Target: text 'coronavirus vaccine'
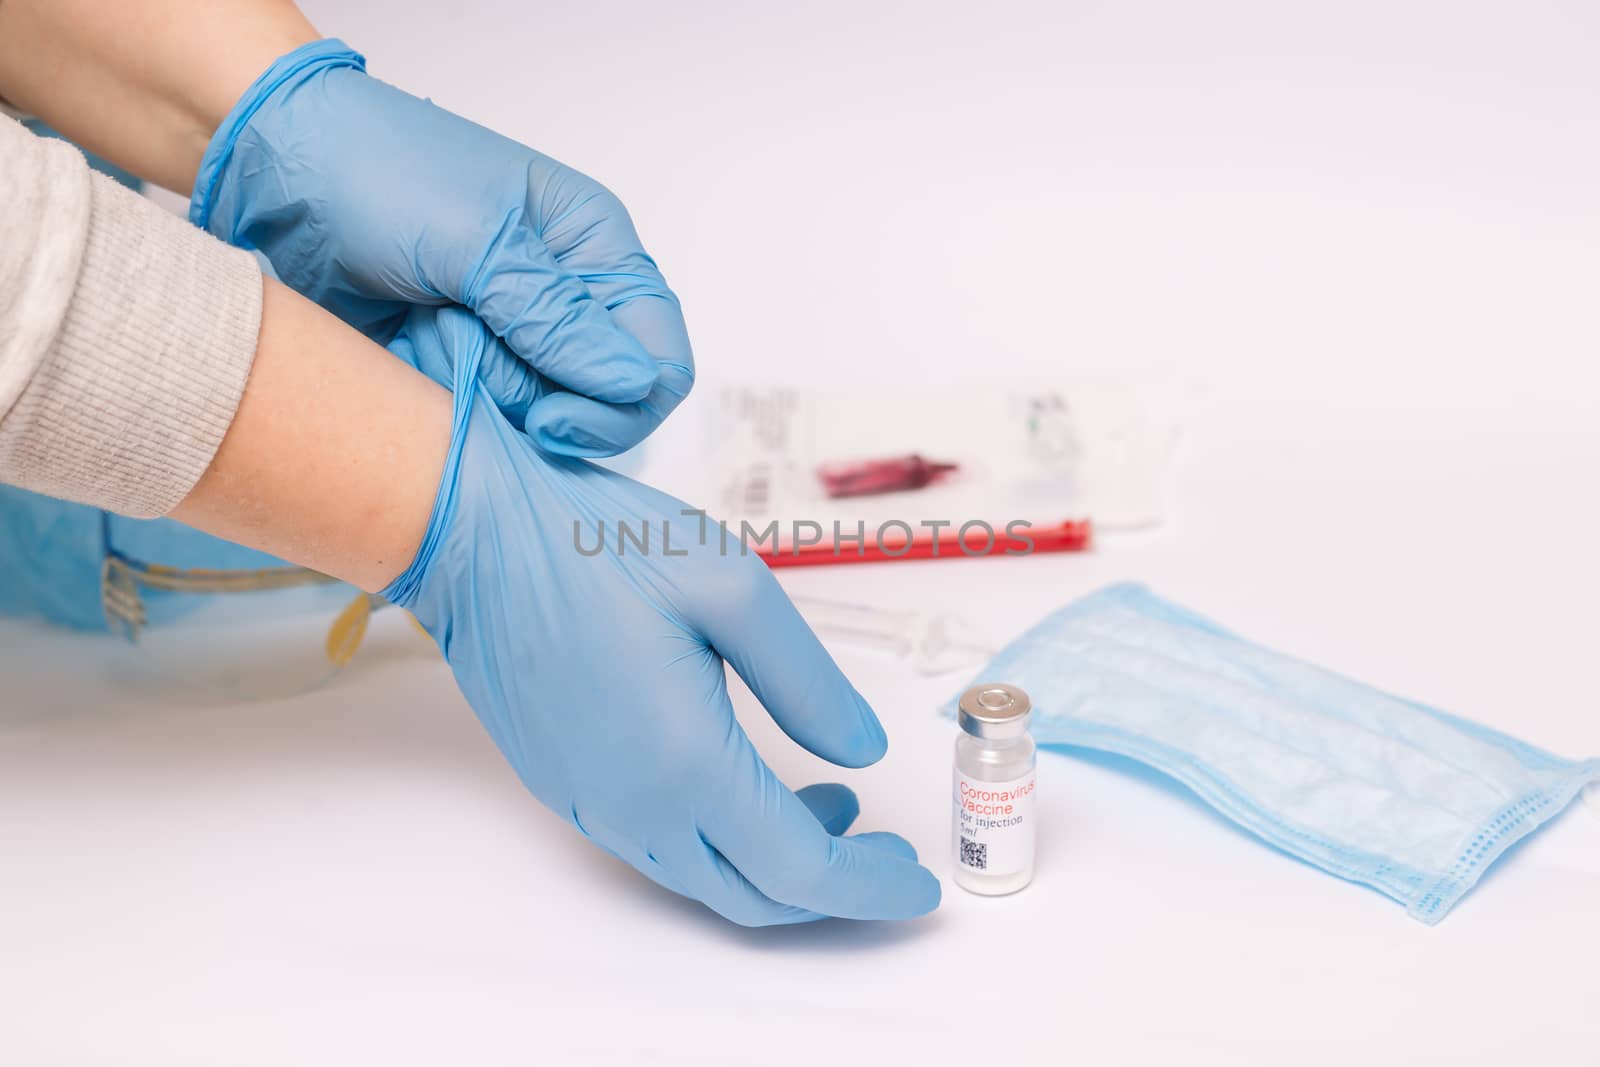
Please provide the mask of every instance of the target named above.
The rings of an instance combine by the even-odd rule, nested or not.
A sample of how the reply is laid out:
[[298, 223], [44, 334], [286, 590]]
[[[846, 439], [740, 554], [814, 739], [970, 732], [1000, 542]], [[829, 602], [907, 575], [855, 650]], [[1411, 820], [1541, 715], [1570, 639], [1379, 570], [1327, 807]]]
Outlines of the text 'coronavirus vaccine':
[[955, 746], [953, 785], [954, 816], [952, 833], [956, 882], [969, 891], [984, 895], [1004, 895], [1027, 887], [1034, 874], [1036, 830], [1035, 801], [1036, 747], [1028, 731], [1031, 704], [1025, 691], [1002, 682], [974, 686], [960, 697], [958, 715], [960, 729]]

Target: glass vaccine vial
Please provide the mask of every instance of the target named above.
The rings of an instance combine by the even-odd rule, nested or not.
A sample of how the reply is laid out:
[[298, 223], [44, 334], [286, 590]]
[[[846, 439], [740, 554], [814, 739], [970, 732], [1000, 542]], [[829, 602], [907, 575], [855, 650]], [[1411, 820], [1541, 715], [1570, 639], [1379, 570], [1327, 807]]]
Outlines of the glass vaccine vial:
[[952, 835], [955, 882], [968, 891], [983, 895], [1005, 895], [1027, 887], [1034, 874], [1036, 829], [1035, 798], [1036, 747], [1028, 731], [1031, 703], [1023, 689], [1004, 683], [987, 683], [970, 688], [959, 700], [958, 720], [960, 731], [955, 742], [953, 788], [954, 812]]

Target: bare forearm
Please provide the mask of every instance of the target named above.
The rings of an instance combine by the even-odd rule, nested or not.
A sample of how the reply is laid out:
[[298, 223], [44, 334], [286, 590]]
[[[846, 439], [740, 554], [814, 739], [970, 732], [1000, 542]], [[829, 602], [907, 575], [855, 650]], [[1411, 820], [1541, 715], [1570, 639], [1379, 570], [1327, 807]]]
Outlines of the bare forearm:
[[224, 245], [88, 168], [78, 151], [0, 117], [0, 299], [0, 482], [142, 518], [171, 513], [195, 526], [373, 589], [381, 588], [411, 561], [425, 528], [448, 446], [451, 401], [445, 391], [321, 308], [263, 276], [250, 254]]
[[321, 309], [267, 279], [258, 349], [240, 406], [207, 472], [171, 516], [198, 528], [321, 571], [371, 591], [384, 587], [410, 563], [425, 531], [448, 447], [451, 407], [445, 391]]
[[290, 0], [116, 0], [0, 0], [0, 97], [45, 120], [89, 150], [157, 184], [187, 193], [212, 133], [244, 90], [275, 58], [319, 36]]

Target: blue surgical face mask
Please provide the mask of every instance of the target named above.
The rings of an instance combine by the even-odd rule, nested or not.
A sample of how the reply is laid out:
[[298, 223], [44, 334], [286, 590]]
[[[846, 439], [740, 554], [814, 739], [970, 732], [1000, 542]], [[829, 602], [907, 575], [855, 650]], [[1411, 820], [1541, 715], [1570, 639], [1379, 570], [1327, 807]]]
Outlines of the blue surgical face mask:
[[1118, 585], [1077, 601], [1044, 620], [999, 654], [981, 678], [1018, 684], [1033, 697], [1035, 741], [1113, 752], [1151, 766], [1182, 782], [1216, 809], [1280, 849], [1344, 878], [1372, 886], [1406, 905], [1409, 914], [1427, 924], [1439, 921], [1507, 848], [1562, 811], [1586, 784], [1600, 780], [1600, 760], [1563, 760], [1496, 731], [1384, 693], [1248, 642], [1136, 585]]

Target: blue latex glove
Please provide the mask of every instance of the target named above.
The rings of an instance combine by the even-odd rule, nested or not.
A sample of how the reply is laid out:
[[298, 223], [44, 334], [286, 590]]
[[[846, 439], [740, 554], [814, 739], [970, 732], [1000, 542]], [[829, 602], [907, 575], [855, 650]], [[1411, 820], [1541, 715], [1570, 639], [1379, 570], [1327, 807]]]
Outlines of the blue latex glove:
[[[279, 59], [250, 87], [217, 131], [202, 161], [190, 209], [191, 220], [227, 242], [264, 253], [281, 279], [383, 344], [393, 338], [411, 305], [461, 304], [470, 308], [527, 363], [519, 386], [528, 431], [546, 450], [573, 455], [614, 455], [641, 441], [686, 397], [693, 380], [693, 357], [678, 302], [640, 242], [623, 204], [599, 183], [541, 154], [364, 74], [364, 58], [336, 39], [306, 45]], [[533, 370], [569, 392], [534, 385]]]
[[[792, 740], [835, 764], [858, 768], [882, 758], [887, 742], [875, 715], [835, 665], [762, 563], [733, 546], [723, 554], [714, 524], [702, 546], [699, 521], [677, 500], [585, 461], [542, 453], [508, 424], [474, 374], [501, 343], [461, 309], [417, 310], [391, 350], [436, 377], [456, 382], [455, 428], [435, 508], [417, 559], [383, 594], [413, 612], [440, 645], [466, 698], [534, 796], [592, 839], [666, 888], [702, 902], [738, 924], [796, 923], [821, 917], [906, 918], [935, 908], [941, 888], [905, 840], [888, 833], [836, 836], [854, 816], [853, 798], [837, 786], [795, 795], [769, 770], [734, 717], [723, 667], [730, 662]], [[649, 551], [617, 544], [617, 523], [649, 532]], [[595, 554], [597, 523], [604, 523], [606, 547]], [[671, 547], [662, 543], [663, 520], [671, 525]]]

